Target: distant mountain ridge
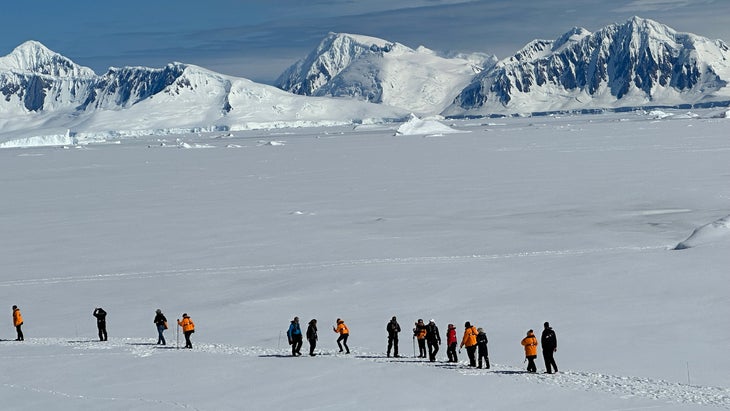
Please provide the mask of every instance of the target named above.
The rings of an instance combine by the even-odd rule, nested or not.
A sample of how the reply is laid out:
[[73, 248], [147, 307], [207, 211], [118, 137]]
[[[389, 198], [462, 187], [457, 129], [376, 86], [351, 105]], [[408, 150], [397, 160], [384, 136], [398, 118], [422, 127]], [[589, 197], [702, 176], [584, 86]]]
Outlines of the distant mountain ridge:
[[730, 104], [730, 48], [724, 42], [674, 30], [655, 21], [635, 17], [622, 24], [612, 24], [594, 33], [575, 27], [555, 40], [533, 40], [512, 56], [500, 61], [484, 53], [444, 56], [423, 47], [413, 49], [398, 43], [361, 35], [330, 33], [310, 54], [287, 69], [275, 83], [279, 88], [217, 73], [185, 63], [171, 63], [162, 68], [133, 67], [111, 68], [101, 76], [34, 41], [25, 42], [0, 60], [0, 143], [15, 138], [42, 135], [98, 134], [129, 135], [187, 130], [217, 130], [379, 122], [407, 119], [409, 112], [420, 115], [467, 116], [511, 115], [570, 110], [615, 109], [629, 107]]
[[694, 104], [706, 102], [730, 100], [730, 51], [725, 43], [686, 33], [679, 33], [668, 27], [651, 20], [634, 17], [625, 23], [608, 26], [594, 33], [581, 29], [573, 29], [556, 41], [535, 41], [513, 56], [498, 63], [494, 69], [476, 76], [473, 82], [459, 93], [452, 106], [443, 113], [449, 115], [485, 115], [495, 113], [505, 114], [593, 108], [611, 108], [631, 106]]
[[452, 57], [443, 57], [424, 47], [412, 49], [399, 43], [372, 37], [342, 33], [330, 33], [310, 54], [287, 69], [274, 83], [279, 88], [297, 94], [312, 96], [352, 97], [372, 102], [401, 107], [420, 114], [437, 114], [451, 103], [456, 91], [466, 86], [476, 74], [492, 67], [497, 61], [496, 57], [477, 53]]
[[[331, 32], [310, 54], [287, 69], [274, 84], [280, 88], [302, 95], [348, 97], [397, 106], [422, 114], [439, 114], [447, 116], [474, 116], [526, 114], [541, 112], [650, 106], [674, 106], [730, 102], [730, 72], [728, 46], [720, 40], [714, 41], [690, 33], [681, 33], [652, 20], [634, 17], [624, 23], [610, 25], [594, 33], [582, 28], [573, 28], [554, 40], [533, 40], [514, 55], [498, 62], [485, 58], [478, 62], [475, 58], [443, 58], [424, 48], [414, 50], [400, 44], [370, 37]], [[456, 68], [472, 67], [471, 71]]]
[[49, 141], [58, 141], [58, 135], [137, 135], [202, 130], [224, 130], [379, 122], [403, 119], [409, 114], [406, 110], [371, 103], [299, 96], [245, 79], [219, 74], [194, 65], [171, 63], [162, 68], [131, 67], [111, 68], [101, 76], [48, 49], [39, 42], [29, 41], [19, 46], [10, 54], [0, 58], [0, 142], [36, 136], [49, 136]]

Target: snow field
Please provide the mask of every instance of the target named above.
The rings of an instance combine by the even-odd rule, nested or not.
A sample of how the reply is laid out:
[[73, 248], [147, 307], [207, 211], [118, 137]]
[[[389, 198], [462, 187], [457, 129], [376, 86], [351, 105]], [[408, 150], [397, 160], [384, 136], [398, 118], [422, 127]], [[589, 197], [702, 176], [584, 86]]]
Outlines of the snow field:
[[[395, 127], [375, 126], [180, 135], [164, 148], [155, 138], [123, 139], [117, 145], [90, 145], [74, 149], [38, 148], [0, 150], [0, 178], [3, 195], [0, 294], [8, 309], [0, 337], [11, 340], [10, 307], [16, 303], [24, 313], [26, 342], [0, 341], [4, 372], [0, 380], [0, 394], [7, 409], [280, 409], [289, 408], [500, 409], [688, 409], [729, 408], [728, 359], [721, 353], [730, 343], [726, 322], [730, 301], [727, 296], [728, 236], [719, 231], [684, 250], [671, 250], [698, 228], [728, 216], [727, 121], [710, 116], [657, 119], [626, 113], [596, 116], [503, 119], [491, 124], [475, 120], [447, 123], [452, 128], [471, 132], [424, 139], [424, 135], [395, 135]], [[452, 369], [445, 364], [383, 358], [386, 342], [385, 324], [395, 314], [401, 325], [401, 354], [412, 355], [409, 329], [416, 318], [435, 319], [444, 338], [447, 323], [455, 323], [460, 335], [466, 320], [486, 329], [493, 370]], [[523, 375], [521, 339], [529, 327], [539, 333], [545, 320], [557, 331], [559, 375]], [[161, 308], [171, 323], [185, 311], [195, 320], [194, 351], [155, 347], [154, 309]], [[289, 358], [284, 331], [293, 316], [319, 319], [320, 357]], [[351, 327], [350, 356], [337, 355], [332, 323], [340, 316]], [[94, 306], [108, 311], [109, 344], [95, 342]], [[166, 333], [169, 345], [174, 343], [174, 327]]]

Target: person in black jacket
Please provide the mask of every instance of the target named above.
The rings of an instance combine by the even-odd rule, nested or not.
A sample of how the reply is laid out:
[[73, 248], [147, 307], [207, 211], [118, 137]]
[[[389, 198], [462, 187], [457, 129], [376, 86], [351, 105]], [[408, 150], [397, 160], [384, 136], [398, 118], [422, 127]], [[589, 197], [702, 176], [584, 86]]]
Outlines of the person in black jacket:
[[552, 374], [553, 372], [551, 368], [554, 368], [554, 372], [557, 373], [558, 369], [554, 358], [554, 354], [557, 350], [557, 341], [556, 334], [550, 326], [549, 322], [544, 322], [544, 329], [541, 336], [542, 351], [547, 374]]
[[312, 318], [308, 324], [306, 332], [306, 336], [309, 343], [310, 348], [309, 353], [310, 356], [315, 356], [314, 350], [315, 350], [318, 338], [317, 331], [317, 320]]
[[107, 315], [106, 311], [99, 307], [94, 310], [93, 315], [97, 320], [98, 334], [101, 341], [107, 341], [106, 319], [106, 315]]
[[399, 358], [398, 338], [398, 334], [401, 330], [401, 329], [394, 315], [386, 326], [386, 330], [388, 334], [387, 357], [390, 357], [391, 349], [395, 350], [394, 351], [394, 357]]
[[436, 359], [436, 355], [439, 350], [439, 347], [441, 343], [440, 333], [433, 319], [431, 319], [429, 323], [426, 327], [427, 331], [426, 338], [428, 346], [429, 356], [429, 360], [433, 363]]
[[490, 369], [490, 364], [488, 354], [488, 339], [485, 332], [482, 328], [477, 328], [477, 335], [478, 359], [478, 368], [482, 368], [483, 360], [484, 358], [484, 364], [486, 369]]
[[158, 333], [158, 338], [157, 345], [166, 345], [166, 341], [163, 334], [164, 330], [168, 328], [167, 324], [167, 320], [160, 308], [156, 310], [156, 315], [153, 321], [156, 326]]

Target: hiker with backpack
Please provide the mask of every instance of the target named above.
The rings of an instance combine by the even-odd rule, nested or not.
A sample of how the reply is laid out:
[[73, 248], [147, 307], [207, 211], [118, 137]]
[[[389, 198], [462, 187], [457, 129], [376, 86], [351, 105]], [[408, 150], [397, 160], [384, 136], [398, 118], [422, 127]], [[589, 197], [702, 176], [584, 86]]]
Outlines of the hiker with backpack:
[[291, 322], [287, 332], [287, 335], [289, 343], [292, 347], [292, 356], [301, 356], [300, 350], [303, 342], [303, 338], [302, 333], [299, 322], [299, 317], [295, 317]]

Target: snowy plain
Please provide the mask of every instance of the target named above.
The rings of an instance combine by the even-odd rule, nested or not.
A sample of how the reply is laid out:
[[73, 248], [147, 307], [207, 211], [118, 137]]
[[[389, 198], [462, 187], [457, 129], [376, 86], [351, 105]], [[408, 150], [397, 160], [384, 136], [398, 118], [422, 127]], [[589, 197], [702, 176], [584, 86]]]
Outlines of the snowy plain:
[[[422, 134], [396, 133], [399, 124], [224, 132], [131, 138], [81, 146], [0, 149], [1, 235], [0, 301], [8, 311], [0, 323], [0, 396], [3, 410], [120, 410], [403, 409], [679, 410], [730, 409], [730, 298], [728, 294], [730, 186], [730, 121], [708, 112], [639, 113], [443, 121], [462, 133], [428, 133], [428, 127], [416, 127]], [[435, 364], [414, 359], [410, 329], [417, 318], [435, 319], [444, 339], [448, 322], [456, 325], [460, 336], [466, 320], [486, 329], [492, 370], [446, 366], [443, 347]], [[559, 375], [525, 374], [521, 339], [530, 327], [538, 333], [546, 320], [557, 330]], [[319, 319], [319, 356], [291, 358], [284, 331], [293, 316]], [[167, 332], [168, 347], [157, 346], [152, 318], [160, 307], [172, 324], [185, 311], [195, 320], [194, 350], [177, 350], [174, 326]], [[387, 321], [395, 314], [401, 323], [401, 359], [384, 358]], [[351, 355], [338, 355], [331, 326], [339, 316], [349, 324]], [[99, 305], [108, 311], [109, 342], [97, 342], [93, 309]], [[10, 315], [14, 303], [24, 312], [26, 341], [16, 343]], [[672, 250], [687, 239], [688, 249]]]

